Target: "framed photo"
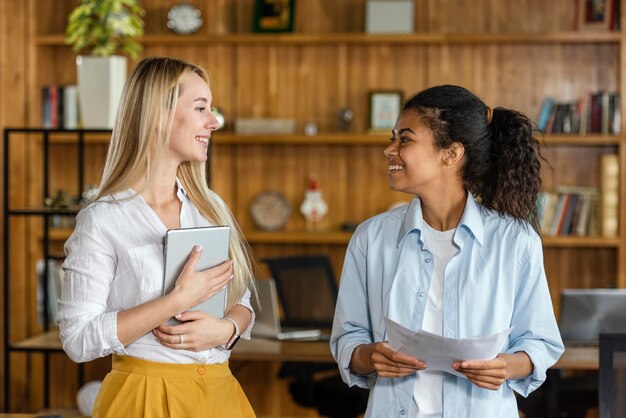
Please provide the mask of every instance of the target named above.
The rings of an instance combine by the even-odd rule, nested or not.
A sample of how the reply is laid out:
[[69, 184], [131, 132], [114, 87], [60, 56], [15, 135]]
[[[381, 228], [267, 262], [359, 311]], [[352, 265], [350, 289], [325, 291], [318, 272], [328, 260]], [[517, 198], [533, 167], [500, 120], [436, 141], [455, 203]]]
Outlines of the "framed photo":
[[397, 118], [401, 111], [402, 105], [403, 95], [401, 91], [393, 90], [382, 90], [380, 91], [371, 91], [369, 94], [369, 129], [372, 131], [389, 131], [393, 129]]
[[293, 25], [295, 10], [295, 0], [255, 0], [254, 27], [254, 32], [289, 32], [293, 31]]
[[578, 30], [583, 31], [609, 31], [614, 28], [615, 10], [615, 0], [577, 0], [576, 5], [577, 22]]

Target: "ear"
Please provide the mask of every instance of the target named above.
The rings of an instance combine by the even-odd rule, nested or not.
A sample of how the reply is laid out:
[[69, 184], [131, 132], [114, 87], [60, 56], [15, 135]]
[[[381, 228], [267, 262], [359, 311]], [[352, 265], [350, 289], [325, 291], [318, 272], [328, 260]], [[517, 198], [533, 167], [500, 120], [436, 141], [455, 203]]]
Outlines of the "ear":
[[448, 166], [452, 166], [457, 164], [462, 161], [464, 154], [464, 146], [459, 142], [453, 142], [448, 148], [443, 150], [443, 160], [444, 164]]

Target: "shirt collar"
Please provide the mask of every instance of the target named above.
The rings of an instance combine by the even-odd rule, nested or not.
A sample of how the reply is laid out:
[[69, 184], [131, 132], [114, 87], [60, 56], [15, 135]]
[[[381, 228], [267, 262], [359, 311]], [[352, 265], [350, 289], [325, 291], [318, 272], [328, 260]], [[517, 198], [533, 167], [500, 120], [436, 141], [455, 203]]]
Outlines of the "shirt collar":
[[187, 194], [182, 184], [182, 183], [178, 177], [176, 177], [177, 197], [182, 201], [183, 199]]
[[[475, 200], [471, 193], [467, 193], [467, 198], [464, 211], [459, 223], [456, 234], [461, 229], [465, 229], [475, 237], [478, 242], [482, 245], [484, 236], [484, 226], [478, 203]], [[423, 228], [424, 222], [421, 207], [421, 202], [419, 198], [415, 198], [409, 205], [406, 211], [404, 219], [400, 227], [397, 244], [399, 247], [401, 242], [407, 234], [414, 230], [419, 231], [420, 235]]]

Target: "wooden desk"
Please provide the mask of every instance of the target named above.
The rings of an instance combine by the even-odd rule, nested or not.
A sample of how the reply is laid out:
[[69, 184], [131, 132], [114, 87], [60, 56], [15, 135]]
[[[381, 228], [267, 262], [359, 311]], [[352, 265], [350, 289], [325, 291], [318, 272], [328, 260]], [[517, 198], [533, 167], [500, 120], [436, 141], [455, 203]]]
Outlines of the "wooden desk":
[[567, 347], [566, 345], [565, 351], [561, 357], [553, 367], [554, 368], [577, 370], [599, 370], [599, 347]]
[[[305, 342], [268, 340], [264, 339], [256, 339], [251, 341], [241, 340], [236, 347], [231, 356], [232, 360], [280, 361], [300, 361], [323, 362], [333, 362], [328, 342], [309, 341]], [[566, 347], [565, 352], [553, 367], [556, 368], [578, 370], [597, 370], [599, 366], [599, 347]]]
[[[258, 361], [298, 361], [321, 362], [333, 362], [328, 341], [281, 341], [257, 338], [253, 340], [240, 340], [231, 355], [231, 360]], [[566, 347], [564, 354], [553, 367], [557, 368], [579, 370], [597, 370], [599, 366], [599, 347]], [[36, 350], [63, 351], [56, 330], [13, 345], [23, 351]]]
[[241, 339], [237, 344], [231, 355], [232, 360], [273, 361], [296, 361], [319, 362], [334, 362], [329, 345], [328, 341], [282, 341], [256, 338], [252, 340], [245, 340]]
[[[234, 350], [231, 357], [232, 360], [264, 361], [293, 361], [330, 362], [334, 361], [330, 352], [329, 343], [325, 341], [281, 341], [257, 338], [253, 340], [240, 340]], [[566, 369], [589, 370], [597, 370], [599, 366], [599, 347], [566, 347], [565, 352], [560, 359], [553, 367]], [[14, 347], [27, 351], [34, 349], [38, 350], [63, 351], [56, 330], [14, 345]]]

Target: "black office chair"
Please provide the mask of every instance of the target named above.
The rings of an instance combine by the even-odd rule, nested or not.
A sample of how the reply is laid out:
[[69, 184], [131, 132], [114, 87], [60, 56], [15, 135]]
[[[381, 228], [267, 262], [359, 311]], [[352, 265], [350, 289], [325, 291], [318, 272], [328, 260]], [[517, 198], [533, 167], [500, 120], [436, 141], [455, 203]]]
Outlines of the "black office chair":
[[[282, 323], [288, 327], [318, 327], [329, 331], [332, 325], [338, 290], [337, 282], [329, 258], [324, 255], [303, 255], [296, 256], [265, 259], [276, 285], [284, 316]], [[316, 408], [321, 416], [336, 418], [355, 418], [365, 412], [369, 391], [358, 387], [349, 388], [340, 378], [336, 363], [292, 362], [284, 362], [279, 373], [279, 377], [293, 380], [288, 384], [293, 401], [304, 407]], [[328, 372], [333, 370], [336, 372], [328, 376]], [[321, 379], [315, 375], [325, 375]]]
[[600, 418], [626, 418], [626, 334], [600, 334], [599, 338], [600, 344], [600, 366], [599, 375], [600, 375], [598, 396], [599, 400], [599, 408]]

